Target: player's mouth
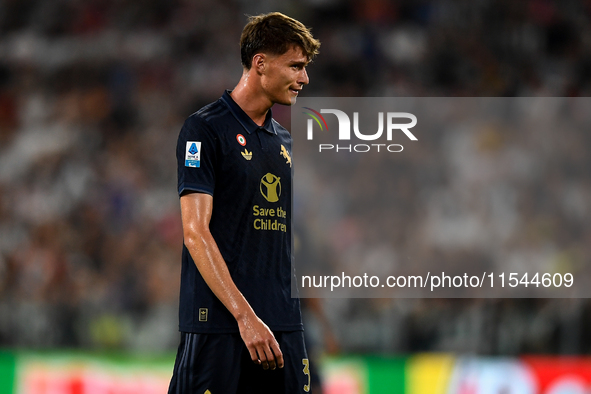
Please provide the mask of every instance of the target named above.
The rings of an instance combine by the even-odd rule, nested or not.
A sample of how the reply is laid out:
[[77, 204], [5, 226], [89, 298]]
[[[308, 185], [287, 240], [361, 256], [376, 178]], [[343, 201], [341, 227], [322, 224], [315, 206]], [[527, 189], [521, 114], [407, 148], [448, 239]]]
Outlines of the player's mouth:
[[291, 88], [289, 89], [291, 93], [295, 94], [297, 96], [299, 92], [302, 89], [295, 89]]

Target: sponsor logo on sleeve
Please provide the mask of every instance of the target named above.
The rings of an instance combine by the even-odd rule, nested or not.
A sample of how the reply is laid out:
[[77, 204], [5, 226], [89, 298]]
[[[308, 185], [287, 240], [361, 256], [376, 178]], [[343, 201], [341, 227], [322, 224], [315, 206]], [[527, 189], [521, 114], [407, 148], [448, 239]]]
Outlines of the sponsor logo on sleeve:
[[196, 167], [196, 168], [200, 167], [201, 142], [195, 141], [187, 141], [186, 145], [185, 166], [188, 167]]

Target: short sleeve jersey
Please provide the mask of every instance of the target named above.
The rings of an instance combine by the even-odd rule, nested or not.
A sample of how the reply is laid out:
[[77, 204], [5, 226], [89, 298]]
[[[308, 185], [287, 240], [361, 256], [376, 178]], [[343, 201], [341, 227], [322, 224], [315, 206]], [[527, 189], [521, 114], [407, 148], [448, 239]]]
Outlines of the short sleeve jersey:
[[[302, 330], [299, 298], [291, 298], [292, 258], [291, 202], [293, 169], [291, 159], [292, 140], [289, 132], [273, 119], [270, 109], [263, 126], [258, 126], [233, 100], [227, 90], [221, 98], [197, 111], [186, 120], [181, 130], [177, 146], [178, 176], [178, 193], [198, 192], [212, 195], [213, 203], [210, 230], [225, 261], [234, 282], [256, 313], [273, 331]], [[179, 321], [179, 329], [185, 332], [208, 333], [227, 333], [238, 332], [237, 322], [206, 284], [199, 272], [187, 248], [183, 244]]]

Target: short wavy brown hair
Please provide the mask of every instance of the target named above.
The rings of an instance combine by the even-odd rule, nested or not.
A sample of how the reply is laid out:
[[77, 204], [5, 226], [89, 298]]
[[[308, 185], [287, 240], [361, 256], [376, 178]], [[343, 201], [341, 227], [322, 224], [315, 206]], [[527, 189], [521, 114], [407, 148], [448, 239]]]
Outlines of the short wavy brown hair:
[[310, 62], [319, 52], [320, 42], [312, 36], [310, 29], [300, 22], [281, 13], [276, 12], [254, 16], [250, 16], [249, 21], [244, 28], [240, 39], [241, 57], [241, 63], [246, 69], [250, 69], [254, 55], [258, 53], [265, 53], [277, 55], [281, 55], [288, 51], [292, 45], [299, 45]]

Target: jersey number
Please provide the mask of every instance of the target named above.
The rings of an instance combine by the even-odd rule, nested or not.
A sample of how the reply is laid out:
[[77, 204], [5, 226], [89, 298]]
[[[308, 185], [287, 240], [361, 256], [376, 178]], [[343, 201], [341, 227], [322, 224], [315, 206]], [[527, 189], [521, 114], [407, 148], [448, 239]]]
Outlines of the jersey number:
[[308, 382], [305, 386], [304, 384], [303, 390], [306, 392], [309, 392], [310, 390], [310, 386], [311, 380], [309, 366], [309, 360], [306, 358], [302, 359], [302, 361], [304, 366], [303, 370], [304, 374], [308, 377]]

